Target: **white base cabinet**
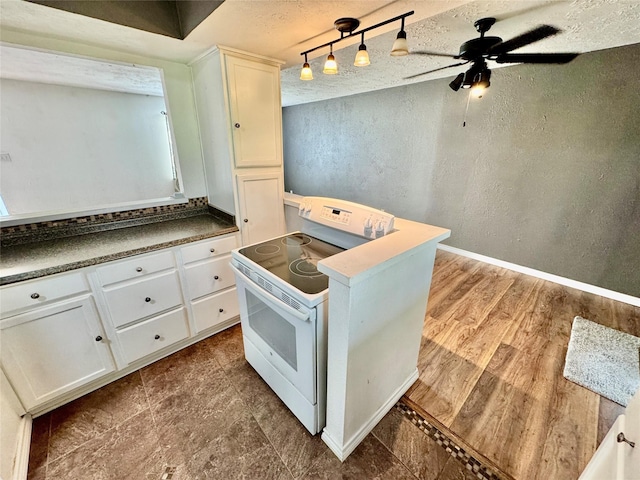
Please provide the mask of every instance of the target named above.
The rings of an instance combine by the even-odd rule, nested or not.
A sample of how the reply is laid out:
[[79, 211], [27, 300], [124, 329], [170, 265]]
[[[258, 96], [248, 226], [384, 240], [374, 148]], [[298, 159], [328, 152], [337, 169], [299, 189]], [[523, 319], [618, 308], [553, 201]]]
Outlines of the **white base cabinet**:
[[24, 406], [28, 410], [114, 371], [116, 367], [91, 295], [84, 296], [18, 315], [2, 321], [1, 342], [1, 358], [4, 371]]
[[239, 322], [235, 280], [229, 268], [230, 251], [239, 244], [238, 234], [231, 234], [78, 270], [6, 286], [0, 288], [0, 365], [17, 396], [28, 413], [41, 414], [221, 330]]

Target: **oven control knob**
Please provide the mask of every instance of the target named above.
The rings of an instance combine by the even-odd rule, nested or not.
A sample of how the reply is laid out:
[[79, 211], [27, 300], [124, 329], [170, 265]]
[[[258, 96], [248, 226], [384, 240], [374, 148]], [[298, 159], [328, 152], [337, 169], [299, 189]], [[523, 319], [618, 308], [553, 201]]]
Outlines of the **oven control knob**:
[[373, 232], [373, 222], [371, 218], [372, 217], [370, 217], [365, 220], [364, 225], [364, 236], [367, 237], [371, 237]]

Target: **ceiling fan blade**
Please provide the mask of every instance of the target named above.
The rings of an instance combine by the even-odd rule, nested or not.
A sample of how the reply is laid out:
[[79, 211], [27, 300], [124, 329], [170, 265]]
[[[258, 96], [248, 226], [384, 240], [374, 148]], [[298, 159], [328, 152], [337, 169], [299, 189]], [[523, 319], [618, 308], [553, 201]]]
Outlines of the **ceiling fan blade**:
[[491, 58], [491, 56], [503, 54], [530, 44], [561, 32], [558, 28], [548, 25], [541, 25], [541, 26], [517, 36], [509, 40], [497, 44], [488, 49], [487, 53]]
[[524, 53], [522, 54], [502, 54], [497, 56], [493, 60], [498, 63], [528, 63], [551, 64], [564, 64], [569, 62], [576, 58], [579, 54], [577, 53], [553, 53], [545, 54], [529, 53], [531, 54]]
[[467, 64], [471, 61], [466, 61], [464, 62], [458, 63], [435, 69], [424, 72], [410, 76], [406, 77], [404, 77], [405, 80], [414, 78], [420, 76], [450, 68]]
[[428, 51], [420, 50], [414, 50], [416, 51], [411, 51], [408, 53], [413, 54], [431, 56], [447, 57], [452, 58], [461, 58], [458, 56], [444, 53]]

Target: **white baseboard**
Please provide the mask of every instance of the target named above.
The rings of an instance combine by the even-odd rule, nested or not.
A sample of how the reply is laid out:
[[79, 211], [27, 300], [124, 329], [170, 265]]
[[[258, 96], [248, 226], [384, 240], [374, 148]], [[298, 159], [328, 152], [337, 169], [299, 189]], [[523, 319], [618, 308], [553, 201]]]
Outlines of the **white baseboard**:
[[437, 247], [442, 250], [453, 253], [521, 273], [565, 286], [611, 299], [632, 305], [640, 307], [640, 298], [625, 294], [613, 291], [600, 287], [559, 276], [501, 260], [446, 245], [440, 243]]
[[323, 441], [338, 458], [342, 462], [348, 457], [391, 409], [418, 378], [419, 374], [417, 368], [412, 373], [379, 409], [375, 413], [368, 422], [363, 425], [351, 438], [345, 445], [341, 445], [332, 438], [330, 433], [325, 429], [322, 434], [321, 438]]
[[12, 474], [12, 480], [27, 480], [32, 428], [32, 418], [30, 414], [25, 414], [22, 418], [18, 435], [16, 439], [17, 445]]

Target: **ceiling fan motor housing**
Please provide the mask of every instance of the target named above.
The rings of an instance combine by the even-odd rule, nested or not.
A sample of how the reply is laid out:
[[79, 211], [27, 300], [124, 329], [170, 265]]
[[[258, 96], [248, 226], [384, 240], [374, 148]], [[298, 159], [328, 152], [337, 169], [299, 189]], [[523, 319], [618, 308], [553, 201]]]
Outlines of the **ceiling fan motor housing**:
[[467, 60], [473, 60], [487, 55], [488, 50], [502, 41], [500, 37], [489, 36], [489, 37], [476, 38], [463, 43], [460, 47], [460, 49], [458, 57]]

